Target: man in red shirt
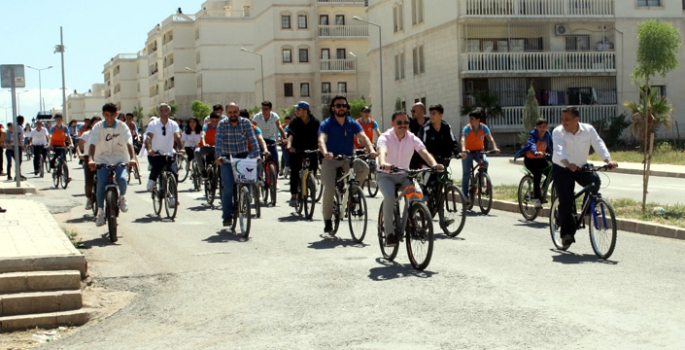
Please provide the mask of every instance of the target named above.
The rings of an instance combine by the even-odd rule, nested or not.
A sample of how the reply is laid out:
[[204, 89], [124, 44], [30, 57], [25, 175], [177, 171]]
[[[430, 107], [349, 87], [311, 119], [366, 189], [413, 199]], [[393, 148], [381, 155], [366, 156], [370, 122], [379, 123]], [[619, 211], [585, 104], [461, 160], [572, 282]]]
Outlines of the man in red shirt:
[[[369, 106], [364, 106], [361, 111], [361, 115], [362, 117], [356, 120], [360, 125], [362, 127], [363, 131], [368, 138], [373, 143], [375, 133], [377, 139], [381, 134], [377, 123], [374, 119], [370, 118], [371, 111]], [[354, 143], [355, 141], [355, 149], [363, 149], [364, 145], [361, 144], [355, 136]]]
[[50, 161], [50, 167], [53, 168], [55, 167], [55, 161], [58, 157], [62, 157], [64, 160], [66, 156], [66, 144], [73, 144], [67, 128], [63, 123], [63, 116], [59, 114], [54, 115], [55, 125], [49, 129], [50, 136], [50, 146], [53, 150], [54, 154], [53, 158]]

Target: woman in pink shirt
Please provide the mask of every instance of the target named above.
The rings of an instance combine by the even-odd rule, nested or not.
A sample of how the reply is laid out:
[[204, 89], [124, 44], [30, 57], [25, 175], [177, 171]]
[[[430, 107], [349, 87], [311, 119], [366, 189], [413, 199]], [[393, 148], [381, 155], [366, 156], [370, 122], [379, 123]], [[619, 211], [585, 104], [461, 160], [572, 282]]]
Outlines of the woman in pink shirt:
[[395, 186], [400, 184], [402, 189], [411, 184], [405, 172], [391, 172], [392, 167], [408, 168], [412, 157], [415, 151], [432, 167], [439, 171], [445, 170], [442, 164], [437, 164], [420, 139], [408, 131], [409, 125], [409, 119], [406, 113], [402, 111], [397, 111], [392, 116], [392, 128], [382, 134], [377, 141], [377, 152], [380, 166], [378, 170], [377, 181], [380, 190], [383, 196], [383, 216], [384, 230], [386, 234], [386, 246], [393, 247], [397, 245], [397, 238], [394, 233], [393, 214], [394, 202], [396, 198]]

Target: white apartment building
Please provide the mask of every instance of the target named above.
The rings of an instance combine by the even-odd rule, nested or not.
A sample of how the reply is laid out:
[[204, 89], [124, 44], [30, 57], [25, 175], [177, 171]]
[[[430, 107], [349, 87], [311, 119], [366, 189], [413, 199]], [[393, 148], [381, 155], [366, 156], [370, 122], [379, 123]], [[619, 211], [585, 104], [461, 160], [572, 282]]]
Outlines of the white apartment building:
[[125, 113], [132, 112], [134, 107], [138, 107], [139, 103], [137, 87], [138, 83], [138, 54], [118, 54], [105, 64], [103, 72], [105, 85], [105, 101], [113, 103], [116, 105], [121, 113]]
[[[682, 29], [684, 4], [681, 0], [470, 0], [444, 1], [412, 0], [370, 0], [368, 14], [369, 20], [381, 25], [383, 38], [384, 111], [389, 115], [398, 99], [404, 107], [420, 100], [429, 104], [441, 103], [445, 107], [447, 120], [454, 125], [464, 125], [467, 119], [458, 115], [462, 106], [474, 103], [476, 93], [486, 91], [499, 95], [504, 111], [504, 117], [487, 120], [495, 132], [513, 135], [522, 130], [522, 111], [528, 88], [532, 82], [543, 114], [553, 124], [558, 124], [562, 107], [569, 105], [579, 106], [582, 121], [605, 120], [625, 112], [621, 102], [638, 99], [638, 88], [631, 84], [631, 74], [635, 66], [637, 25], [640, 21], [656, 17], [670, 22]], [[665, 79], [654, 80], [663, 92], [683, 91], [684, 77], [682, 70], [673, 72]], [[371, 31], [369, 56], [373, 65], [379, 60], [378, 33]], [[372, 92], [380, 89], [380, 76], [372, 74], [370, 80]], [[677, 112], [685, 101], [672, 100]], [[685, 119], [679, 113], [681, 124]]]
[[93, 84], [91, 89], [86, 93], [78, 93], [75, 91], [67, 97], [67, 112], [69, 120], [77, 120], [81, 121], [86, 118], [89, 118], [95, 115], [101, 116], [102, 112], [102, 107], [105, 103], [105, 94], [106, 88], [105, 84]]

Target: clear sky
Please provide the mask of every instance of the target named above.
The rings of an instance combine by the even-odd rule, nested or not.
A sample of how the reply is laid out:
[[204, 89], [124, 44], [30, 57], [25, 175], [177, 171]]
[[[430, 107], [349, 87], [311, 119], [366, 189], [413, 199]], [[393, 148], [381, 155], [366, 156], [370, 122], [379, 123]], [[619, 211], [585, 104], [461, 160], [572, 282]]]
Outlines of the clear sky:
[[[60, 25], [64, 30], [66, 87], [67, 95], [75, 89], [79, 92], [87, 92], [93, 83], [102, 83], [104, 79], [102, 73], [104, 64], [119, 53], [135, 53], [144, 48], [148, 32], [181, 7], [184, 13], [193, 14], [200, 10], [203, 0], [111, 0], [0, 0], [0, 64], [23, 64], [38, 68], [53, 67], [41, 73], [43, 99], [47, 111], [53, 107], [61, 109], [61, 62], [59, 54], [54, 54], [54, 47], [60, 43]], [[26, 68], [26, 88], [18, 89], [20, 113], [30, 120], [39, 111], [39, 72]], [[0, 94], [0, 123], [5, 124], [5, 115], [11, 118], [11, 111], [3, 107], [11, 107], [10, 89], [1, 89]]]

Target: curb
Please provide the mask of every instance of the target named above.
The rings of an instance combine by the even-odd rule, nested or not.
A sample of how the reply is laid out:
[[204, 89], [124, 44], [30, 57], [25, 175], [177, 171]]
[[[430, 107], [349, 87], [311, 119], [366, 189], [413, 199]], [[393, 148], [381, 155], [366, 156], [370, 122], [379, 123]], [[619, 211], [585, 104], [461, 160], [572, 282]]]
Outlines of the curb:
[[0, 273], [15, 272], [46, 271], [75, 270], [79, 271], [82, 278], [86, 278], [87, 267], [87, 263], [84, 255], [65, 255], [61, 256], [50, 256], [28, 257], [24, 257], [4, 259], [0, 259]]
[[25, 186], [23, 185], [20, 187], [0, 187], [0, 194], [17, 195], [30, 193], [32, 194], [36, 194], [37, 192], [36, 188], [30, 185]]
[[[677, 227], [649, 223], [636, 220], [616, 218], [618, 228], [616, 229], [640, 234], [685, 240], [685, 229]], [[493, 209], [511, 212], [519, 213], [518, 203], [493, 199]], [[549, 217], [549, 209], [543, 209], [538, 216]]]
[[[685, 178], [685, 173], [681, 173], [662, 171], [658, 171], [650, 170], [650, 176], [666, 177], [675, 178]], [[643, 175], [645, 171], [637, 169], [628, 169], [619, 167], [612, 170], [613, 173], [627, 174], [636, 175]], [[524, 165], [522, 161], [515, 161], [509, 158], [509, 163], [520, 165]]]

